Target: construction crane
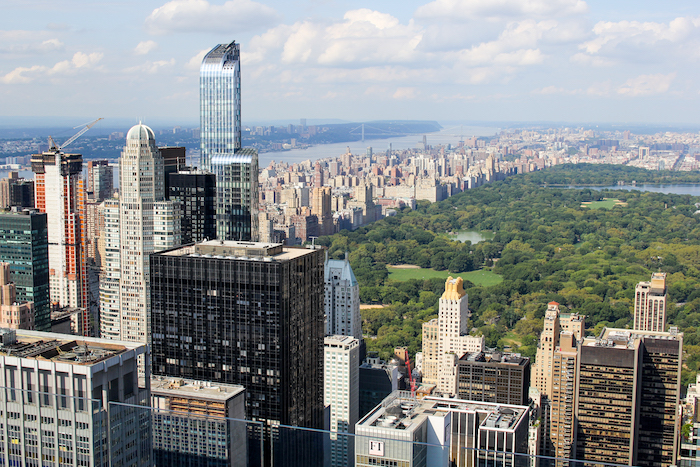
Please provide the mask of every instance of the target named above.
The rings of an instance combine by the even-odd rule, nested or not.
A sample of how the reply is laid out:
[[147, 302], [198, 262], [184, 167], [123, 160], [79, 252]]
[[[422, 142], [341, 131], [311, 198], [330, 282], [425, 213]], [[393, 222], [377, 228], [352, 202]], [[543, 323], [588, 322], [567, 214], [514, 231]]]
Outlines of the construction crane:
[[49, 141], [50, 151], [59, 152], [73, 142], [91, 128], [98, 122], [104, 118], [99, 118], [86, 124], [82, 124], [73, 128], [75, 129], [80, 127], [84, 127], [81, 130], [61, 145], [57, 145], [53, 138], [50, 136], [48, 137]]
[[412, 375], [412, 372], [410, 364], [410, 359], [407, 355], [406, 361], [406, 365], [409, 378], [410, 388], [411, 393], [412, 397], [415, 397], [416, 389], [416, 383]]

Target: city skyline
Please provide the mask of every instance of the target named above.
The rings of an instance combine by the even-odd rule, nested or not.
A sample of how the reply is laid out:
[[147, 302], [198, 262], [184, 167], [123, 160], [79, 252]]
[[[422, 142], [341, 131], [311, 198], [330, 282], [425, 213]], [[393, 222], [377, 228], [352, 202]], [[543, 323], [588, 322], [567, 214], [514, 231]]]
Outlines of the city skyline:
[[29, 2], [6, 1], [1, 26], [0, 99], [3, 117], [50, 115], [71, 117], [101, 115], [114, 118], [173, 119], [197, 120], [199, 64], [212, 43], [241, 43], [242, 84], [247, 89], [242, 104], [243, 121], [309, 118], [340, 118], [350, 120], [396, 119], [566, 121], [699, 123], [691, 109], [700, 96], [700, 89], [693, 79], [699, 65], [700, 21], [698, 6], [686, 0], [663, 8], [652, 2], [605, 4], [575, 0], [483, 3], [479, 0], [404, 1], [401, 6], [366, 3], [308, 2], [175, 0], [86, 5], [69, 2], [53, 3], [41, 0]]

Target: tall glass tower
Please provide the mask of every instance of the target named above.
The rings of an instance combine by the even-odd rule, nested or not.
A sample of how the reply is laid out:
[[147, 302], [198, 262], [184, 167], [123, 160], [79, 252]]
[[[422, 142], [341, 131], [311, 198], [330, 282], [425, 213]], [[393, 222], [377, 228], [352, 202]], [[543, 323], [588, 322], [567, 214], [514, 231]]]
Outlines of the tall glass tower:
[[229, 44], [220, 44], [213, 48], [203, 59], [200, 71], [200, 106], [201, 152], [201, 167], [207, 170], [211, 170], [211, 159], [214, 154], [232, 154], [241, 148], [241, 116], [240, 107], [241, 103], [240, 82], [240, 46], [234, 41]]
[[257, 217], [258, 212], [258, 155], [256, 150], [249, 148], [242, 150], [240, 102], [241, 104], [239, 45], [234, 41], [229, 44], [220, 44], [213, 48], [203, 59], [200, 73], [201, 164], [204, 169], [212, 172], [216, 175], [217, 197], [216, 211], [217, 225], [217, 236], [219, 240], [258, 241]]

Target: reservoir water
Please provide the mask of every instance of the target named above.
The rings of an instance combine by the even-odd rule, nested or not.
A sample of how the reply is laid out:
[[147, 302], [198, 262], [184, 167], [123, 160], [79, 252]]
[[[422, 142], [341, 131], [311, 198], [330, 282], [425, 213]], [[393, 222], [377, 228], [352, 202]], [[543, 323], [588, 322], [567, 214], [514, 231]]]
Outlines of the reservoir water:
[[598, 191], [605, 190], [617, 190], [640, 191], [661, 193], [668, 194], [685, 194], [695, 196], [700, 196], [700, 184], [639, 184], [635, 185], [622, 185], [600, 186], [569, 186], [566, 188], [577, 189], [586, 189], [586, 188]]

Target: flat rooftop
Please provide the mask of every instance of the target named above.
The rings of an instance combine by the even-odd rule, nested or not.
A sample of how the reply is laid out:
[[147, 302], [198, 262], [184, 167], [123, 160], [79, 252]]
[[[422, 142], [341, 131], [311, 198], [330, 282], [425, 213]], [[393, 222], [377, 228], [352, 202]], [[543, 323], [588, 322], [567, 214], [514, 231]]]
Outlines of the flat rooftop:
[[677, 329], [672, 327], [669, 332], [659, 332], [627, 329], [611, 328], [604, 328], [599, 337], [589, 337], [584, 339], [582, 346], [612, 347], [633, 349], [636, 341], [642, 338], [649, 338], [669, 340], [677, 340], [683, 336]]
[[393, 430], [413, 431], [429, 416], [445, 416], [451, 412], [482, 413], [487, 415], [482, 422], [482, 426], [502, 429], [515, 429], [523, 420], [527, 421], [529, 408], [525, 406], [520, 406], [453, 399], [429, 396], [419, 399], [407, 391], [394, 391], [367, 415], [358, 422], [357, 426], [372, 427]]
[[279, 243], [247, 242], [215, 240], [210, 240], [195, 244], [172, 249], [158, 254], [166, 256], [183, 256], [226, 259], [232, 260], [275, 261], [286, 261], [310, 254], [313, 250], [305, 248], [286, 247]]
[[141, 343], [129, 343], [118, 341], [35, 331], [15, 330], [0, 328], [0, 356], [45, 360], [76, 365], [84, 365], [88, 366], [104, 360], [141, 347], [145, 349], [145, 345]]
[[237, 385], [185, 379], [160, 376], [151, 376], [151, 393], [154, 395], [161, 395], [204, 400], [221, 401], [226, 401], [245, 391], [243, 386]]

